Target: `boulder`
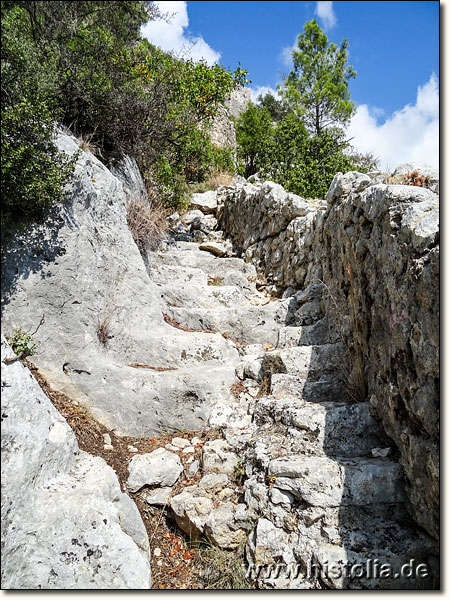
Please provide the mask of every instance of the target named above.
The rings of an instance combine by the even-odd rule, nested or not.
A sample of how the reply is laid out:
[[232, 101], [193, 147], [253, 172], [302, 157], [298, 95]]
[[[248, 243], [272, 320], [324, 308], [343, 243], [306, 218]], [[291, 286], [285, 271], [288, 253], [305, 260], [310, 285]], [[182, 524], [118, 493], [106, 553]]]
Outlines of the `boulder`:
[[115, 473], [103, 460], [80, 450], [71, 429], [43, 392], [29, 371], [19, 362], [3, 338], [2, 343], [2, 481], [2, 589], [149, 589], [151, 585], [149, 547], [146, 531], [136, 506], [126, 494], [122, 493]]

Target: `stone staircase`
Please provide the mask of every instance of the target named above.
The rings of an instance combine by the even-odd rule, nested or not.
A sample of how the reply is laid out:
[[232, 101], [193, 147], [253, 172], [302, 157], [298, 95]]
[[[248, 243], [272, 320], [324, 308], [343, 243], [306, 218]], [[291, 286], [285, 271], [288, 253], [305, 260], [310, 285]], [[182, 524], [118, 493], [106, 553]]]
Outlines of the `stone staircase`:
[[[342, 366], [348, 362], [347, 350], [330, 328], [321, 306], [322, 285], [313, 285], [282, 298], [273, 295], [269, 284], [259, 280], [254, 266], [233, 255], [232, 246], [214, 226], [218, 222], [211, 217], [211, 201], [209, 197], [202, 231], [201, 197], [196, 203], [195, 217], [172, 215], [173, 235], [165, 249], [147, 255], [148, 271], [166, 305], [169, 322], [184, 330], [218, 332], [234, 343], [241, 360], [221, 365], [240, 381], [229, 401], [215, 404], [207, 425], [221, 429], [224, 439], [214, 451], [220, 460], [208, 464], [211, 448], [205, 448], [201, 483], [173, 497], [170, 502], [179, 526], [191, 535], [193, 531], [227, 547], [234, 547], [248, 536], [246, 555], [250, 565], [278, 565], [279, 572], [261, 571], [257, 578], [257, 587], [284, 589], [351, 588], [422, 589], [431, 588], [430, 556], [436, 551], [431, 540], [409, 519], [405, 505], [405, 482], [397, 451], [370, 414], [368, 401], [353, 403], [347, 392]], [[245, 471], [243, 494], [230, 503], [232, 480], [229, 465], [240, 464]], [[428, 577], [410, 577], [410, 571], [424, 562]], [[297, 577], [286, 572], [283, 566], [295, 565]], [[206, 379], [217, 377], [213, 369], [207, 369]], [[401, 565], [411, 565], [404, 573], [399, 573]], [[369, 560], [373, 572], [365, 572]]]

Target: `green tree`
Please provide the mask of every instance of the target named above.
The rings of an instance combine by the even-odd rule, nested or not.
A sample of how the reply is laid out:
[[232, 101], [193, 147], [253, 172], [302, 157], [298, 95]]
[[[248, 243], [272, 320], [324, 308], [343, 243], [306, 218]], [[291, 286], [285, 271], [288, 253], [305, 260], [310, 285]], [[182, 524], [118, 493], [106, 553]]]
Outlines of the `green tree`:
[[266, 108], [270, 114], [273, 121], [278, 122], [285, 117], [289, 110], [287, 105], [281, 100], [276, 98], [272, 93], [269, 92], [265, 94], [260, 94], [257, 99], [257, 103], [260, 108]]
[[350, 99], [348, 80], [357, 76], [352, 66], [347, 64], [347, 51], [348, 43], [345, 38], [339, 47], [333, 43], [329, 43], [326, 35], [314, 19], [305, 24], [303, 33], [299, 35], [297, 47], [292, 54], [294, 67], [289, 74], [280, 90], [281, 95], [289, 104], [291, 108], [299, 117], [303, 119], [308, 129], [314, 134], [319, 135], [326, 129], [333, 126], [346, 126], [355, 110], [354, 104]]
[[266, 108], [259, 108], [252, 103], [250, 103], [246, 111], [240, 115], [235, 124], [237, 142], [238, 144], [238, 160], [242, 174], [247, 178], [264, 168], [268, 159], [269, 152], [268, 151], [272, 141], [273, 132], [273, 128], [271, 116], [269, 112]]

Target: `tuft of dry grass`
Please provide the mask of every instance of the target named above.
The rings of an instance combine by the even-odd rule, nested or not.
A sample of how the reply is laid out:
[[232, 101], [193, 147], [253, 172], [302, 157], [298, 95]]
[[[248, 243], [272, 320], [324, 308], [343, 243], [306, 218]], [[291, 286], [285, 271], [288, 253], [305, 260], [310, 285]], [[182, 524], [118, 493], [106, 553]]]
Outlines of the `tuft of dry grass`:
[[394, 184], [414, 186], [428, 188], [430, 187], [430, 180], [428, 176], [419, 175], [417, 170], [411, 172], [407, 174], [392, 176], [385, 176], [385, 184]]
[[108, 314], [102, 318], [99, 317], [96, 327], [96, 331], [99, 342], [103, 345], [107, 344], [108, 340], [112, 338], [110, 326], [111, 322], [111, 316], [112, 315]]
[[360, 354], [356, 354], [354, 358], [341, 365], [342, 384], [345, 392], [347, 394], [348, 398], [351, 403], [361, 403], [366, 401], [366, 379], [363, 359]]
[[140, 251], [152, 250], [156, 250], [167, 234], [169, 227], [167, 220], [168, 211], [159, 200], [149, 203], [143, 201], [133, 196], [127, 203], [127, 222], [133, 238]]
[[213, 172], [208, 179], [208, 184], [212, 190], [217, 190], [220, 186], [224, 185], [225, 186], [229, 186], [233, 185], [233, 176], [226, 172], [219, 171], [221, 172]]
[[255, 589], [254, 583], [247, 579], [246, 574], [244, 553], [245, 549], [245, 543], [235, 550], [226, 550], [204, 542], [201, 547], [197, 549], [195, 562], [199, 565], [200, 576], [204, 589], [221, 590]]

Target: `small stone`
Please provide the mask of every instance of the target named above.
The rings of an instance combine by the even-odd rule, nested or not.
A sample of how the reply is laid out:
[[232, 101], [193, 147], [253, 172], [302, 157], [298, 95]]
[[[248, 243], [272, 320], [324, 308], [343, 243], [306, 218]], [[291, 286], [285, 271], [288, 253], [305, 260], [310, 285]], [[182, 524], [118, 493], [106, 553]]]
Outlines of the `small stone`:
[[172, 487], [163, 487], [161, 488], [157, 488], [153, 490], [145, 490], [142, 494], [147, 504], [152, 505], [163, 506], [167, 504], [172, 491]]
[[192, 446], [194, 446], [194, 447], [198, 444], [202, 444], [203, 442], [200, 438], [196, 437], [193, 437], [191, 441]]
[[173, 438], [171, 442], [172, 446], [174, 446], [178, 448], [184, 448], [188, 446], [190, 446], [190, 444], [189, 440], [182, 438], [177, 437]]
[[161, 549], [159, 548], [155, 548], [153, 552], [153, 553], [155, 557], [159, 557], [161, 554]]
[[180, 448], [169, 443], [165, 445], [165, 449], [170, 451], [173, 452], [177, 452], [181, 449]]
[[195, 452], [195, 448], [191, 446], [187, 447], [182, 450], [183, 454], [191, 454]]
[[108, 433], [104, 433], [106, 434], [103, 434], [103, 437], [105, 445], [111, 445], [112, 443], [110, 435]]
[[200, 461], [196, 460], [189, 466], [188, 471], [189, 475], [195, 476], [198, 471], [199, 467], [199, 462]]
[[131, 445], [129, 445], [128, 448], [129, 451], [134, 453], [139, 451], [138, 450], [136, 447], [135, 447]]
[[380, 458], [385, 458], [391, 454], [392, 449], [390, 447], [388, 448], [373, 448], [371, 452], [373, 457]]
[[104, 450], [112, 450], [115, 448], [110, 444], [104, 444]]

